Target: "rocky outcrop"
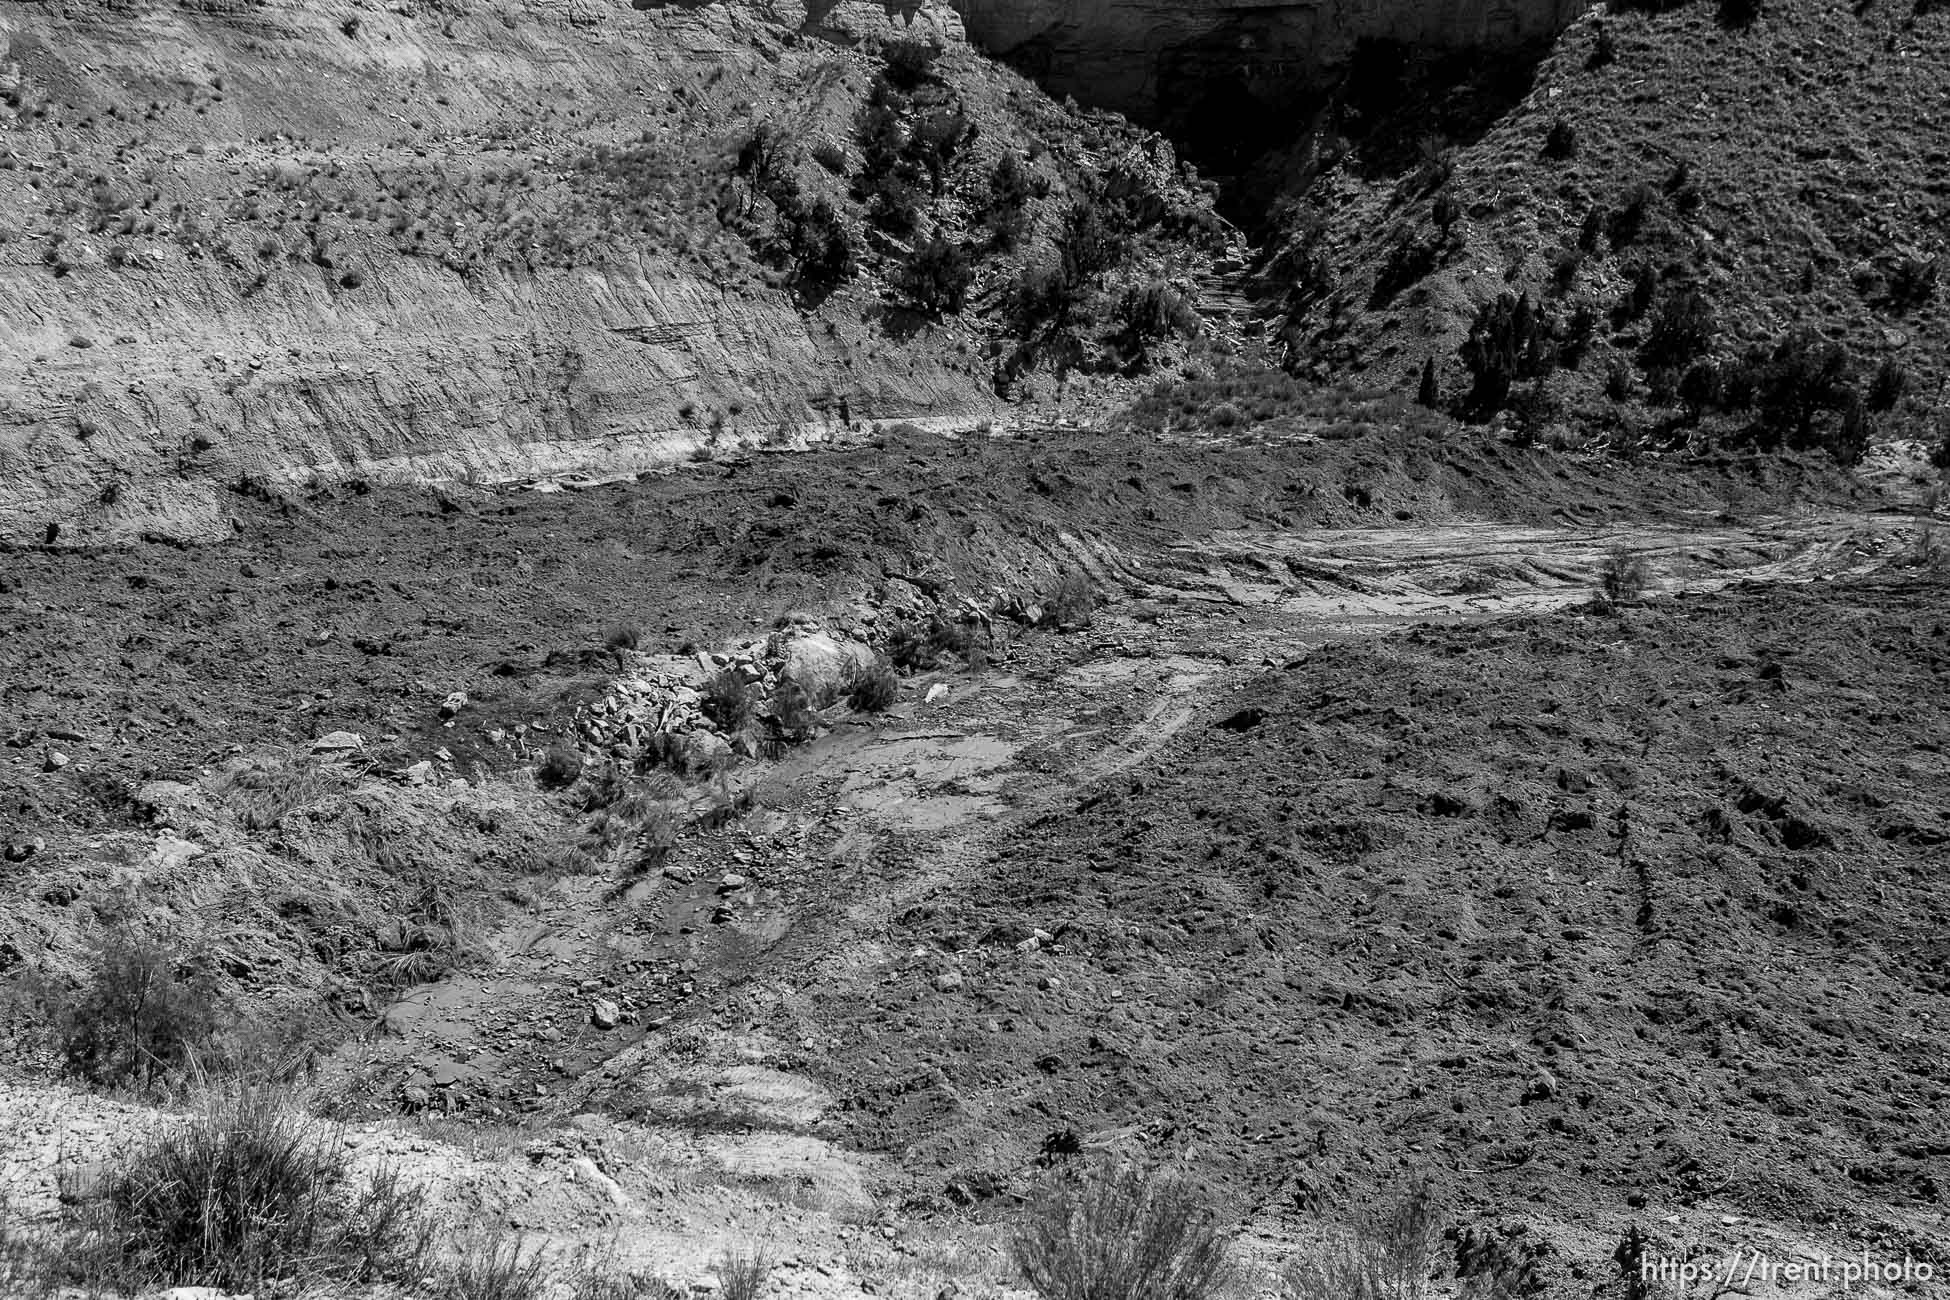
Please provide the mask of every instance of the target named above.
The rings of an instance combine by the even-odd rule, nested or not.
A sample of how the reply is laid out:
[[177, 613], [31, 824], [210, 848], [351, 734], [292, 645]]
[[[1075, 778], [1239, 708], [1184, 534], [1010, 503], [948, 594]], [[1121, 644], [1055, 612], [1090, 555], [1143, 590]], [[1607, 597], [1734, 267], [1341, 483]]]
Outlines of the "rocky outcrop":
[[1250, 130], [1240, 113], [1290, 110], [1304, 103], [1308, 92], [1344, 65], [1357, 43], [1365, 39], [1398, 41], [1415, 48], [1506, 48], [1553, 34], [1587, 7], [1587, 0], [1340, 0], [1303, 3], [1245, 0], [956, 0], [972, 41], [1014, 63], [1055, 93], [1119, 110], [1180, 135]]

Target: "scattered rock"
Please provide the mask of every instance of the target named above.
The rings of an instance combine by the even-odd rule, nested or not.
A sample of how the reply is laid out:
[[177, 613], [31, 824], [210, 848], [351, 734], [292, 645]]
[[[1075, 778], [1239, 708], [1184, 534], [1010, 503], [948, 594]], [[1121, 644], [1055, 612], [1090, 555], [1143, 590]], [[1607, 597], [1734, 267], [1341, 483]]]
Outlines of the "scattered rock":
[[469, 702], [469, 696], [464, 691], [455, 691], [446, 696], [439, 707], [439, 716], [443, 719], [450, 719], [457, 715]]
[[924, 697], [924, 703], [932, 704], [949, 694], [949, 687], [944, 683], [937, 682], [929, 687]]
[[744, 888], [748, 883], [747, 877], [734, 873], [727, 873], [721, 879], [718, 886], [719, 892], [732, 892]]
[[326, 761], [334, 761], [355, 756], [364, 750], [366, 743], [362, 735], [347, 731], [334, 731], [312, 741], [308, 747], [310, 753]]
[[591, 1022], [597, 1029], [607, 1031], [615, 1028], [621, 1023], [622, 1011], [614, 1001], [598, 998], [591, 1002]]
[[67, 767], [71, 761], [68, 755], [51, 747], [44, 751], [43, 770], [49, 772], [59, 771]]
[[402, 777], [409, 785], [420, 786], [429, 783], [433, 777], [433, 763], [429, 760], [422, 760], [409, 766], [400, 773]]
[[933, 983], [936, 990], [944, 993], [958, 991], [964, 986], [964, 978], [959, 971], [946, 971], [935, 976]]

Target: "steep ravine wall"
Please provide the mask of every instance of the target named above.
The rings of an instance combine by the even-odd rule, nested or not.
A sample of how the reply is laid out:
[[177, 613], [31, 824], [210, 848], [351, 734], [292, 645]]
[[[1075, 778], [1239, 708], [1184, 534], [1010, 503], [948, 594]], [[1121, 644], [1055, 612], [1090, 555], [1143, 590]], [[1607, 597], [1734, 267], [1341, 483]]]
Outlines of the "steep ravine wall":
[[1334, 76], [1361, 39], [1396, 40], [1414, 48], [1498, 50], [1551, 36], [1588, 7], [1589, 0], [1324, 0], [1309, 4], [1284, 0], [955, 0], [972, 41], [1031, 75], [1053, 93], [1119, 110], [1173, 134], [1253, 130], [1257, 125], [1236, 114], [1290, 110], [1324, 79]]

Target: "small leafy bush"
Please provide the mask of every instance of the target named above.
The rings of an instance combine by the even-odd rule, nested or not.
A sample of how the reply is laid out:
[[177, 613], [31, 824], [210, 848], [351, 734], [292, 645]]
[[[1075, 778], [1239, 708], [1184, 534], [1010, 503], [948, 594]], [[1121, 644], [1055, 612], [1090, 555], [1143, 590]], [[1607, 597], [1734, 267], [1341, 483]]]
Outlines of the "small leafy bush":
[[146, 1085], [178, 1076], [213, 1049], [225, 1019], [214, 979], [208, 972], [181, 960], [172, 948], [119, 924], [106, 932], [93, 951], [81, 987], [71, 992], [48, 984], [34, 989], [66, 1070], [100, 1086]]

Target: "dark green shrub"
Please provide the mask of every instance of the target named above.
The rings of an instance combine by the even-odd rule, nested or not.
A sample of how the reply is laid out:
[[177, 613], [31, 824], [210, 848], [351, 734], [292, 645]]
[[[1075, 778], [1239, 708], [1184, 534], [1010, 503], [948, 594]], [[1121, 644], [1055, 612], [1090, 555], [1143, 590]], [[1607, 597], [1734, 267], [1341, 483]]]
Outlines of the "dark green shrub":
[[1655, 194], [1649, 185], [1639, 184], [1626, 192], [1618, 206], [1613, 209], [1606, 219], [1606, 233], [1613, 248], [1620, 249], [1633, 242], [1641, 232]]
[[899, 289], [916, 306], [931, 315], [956, 314], [965, 306], [968, 291], [976, 272], [966, 249], [937, 233], [917, 248], [902, 269], [897, 282]]
[[1898, 310], [1909, 310], [1926, 304], [1934, 295], [1937, 288], [1940, 258], [1921, 259], [1913, 257], [1904, 257], [1888, 280], [1888, 295], [1891, 305]]
[[1391, 245], [1377, 276], [1368, 304], [1371, 309], [1380, 309], [1390, 303], [1405, 289], [1423, 279], [1437, 268], [1442, 250], [1438, 242], [1422, 237], [1412, 230], [1399, 235]]
[[1763, 0], [1719, 0], [1717, 18], [1720, 25], [1730, 30], [1743, 30], [1752, 26], [1762, 16]]
[[1559, 116], [1553, 122], [1547, 134], [1543, 148], [1543, 156], [1555, 160], [1567, 160], [1575, 157], [1578, 151], [1578, 135], [1575, 126], [1565, 118]]
[[1043, 602], [1042, 625], [1059, 630], [1079, 630], [1092, 627], [1099, 594], [1087, 574], [1079, 570], [1070, 570], [1060, 577]]
[[1638, 601], [1648, 581], [1649, 571], [1646, 562], [1641, 556], [1622, 546], [1617, 546], [1609, 550], [1599, 566], [1598, 577], [1599, 592], [1606, 605], [1613, 608]]
[[1101, 200], [1086, 196], [1072, 204], [1065, 214], [1062, 233], [1058, 241], [1063, 274], [1073, 284], [1084, 285], [1125, 260], [1129, 253], [1129, 238], [1115, 225]]
[[1141, 365], [1148, 359], [1151, 345], [1175, 334], [1191, 337], [1198, 333], [1202, 320], [1184, 296], [1166, 282], [1154, 280], [1146, 285], [1127, 289], [1119, 299], [1113, 315], [1118, 327], [1118, 341], [1123, 350]]
[[1700, 358], [1711, 346], [1717, 334], [1717, 326], [1711, 305], [1703, 294], [1694, 288], [1665, 295], [1654, 315], [1641, 351], [1641, 359], [1652, 368], [1682, 366]]
[[904, 91], [913, 91], [933, 76], [934, 67], [943, 52], [942, 47], [931, 39], [911, 36], [897, 39], [886, 44], [882, 50], [885, 77], [888, 82]]
[[1587, 60], [1587, 67], [1594, 70], [1607, 66], [1616, 61], [1617, 55], [1616, 39], [1609, 24], [1596, 24], [1593, 49]]
[[1634, 267], [1631, 283], [1614, 308], [1611, 319], [1614, 328], [1620, 329], [1641, 318], [1651, 306], [1657, 293], [1658, 275], [1650, 263], [1639, 263]]
[[1776, 344], [1761, 373], [1756, 400], [1763, 416], [1774, 426], [1763, 432], [1762, 441], [1769, 444], [1784, 436], [1796, 447], [1810, 445], [1813, 422], [1819, 412], [1841, 410], [1850, 394], [1847, 385], [1848, 359], [1844, 347], [1826, 340], [1809, 327], [1791, 333]]
[[967, 115], [958, 109], [939, 109], [924, 113], [917, 119], [908, 135], [908, 150], [911, 156], [928, 175], [933, 195], [938, 198], [942, 192], [946, 175], [954, 160], [973, 133], [973, 126]]
[[836, 210], [822, 197], [804, 209], [792, 223], [788, 239], [788, 252], [794, 264], [796, 275], [803, 286], [828, 291], [850, 277], [856, 265], [852, 241]]
[[1863, 399], [1850, 391], [1843, 399], [1839, 424], [1835, 431], [1826, 441], [1826, 448], [1838, 464], [1850, 467], [1857, 465], [1864, 459], [1874, 433], [1874, 421]]
[[1480, 309], [1460, 353], [1473, 378], [1472, 390], [1465, 404], [1468, 413], [1475, 418], [1486, 418], [1505, 406], [1514, 382], [1545, 377], [1557, 364], [1557, 349], [1549, 325], [1527, 295], [1517, 296], [1505, 292]]
[[1707, 409], [1720, 404], [1723, 390], [1722, 376], [1718, 367], [1710, 361], [1701, 361], [1689, 366], [1681, 376], [1678, 386], [1678, 397], [1687, 408], [1692, 419], [1697, 421]]
[[1909, 378], [1906, 368], [1893, 357], [1885, 357], [1879, 364], [1870, 381], [1866, 401], [1871, 412], [1886, 412], [1893, 409], [1901, 400], [1907, 390]]
[[1033, 193], [1033, 183], [1014, 153], [1005, 153], [992, 170], [978, 215], [994, 246], [1005, 251], [1013, 249], [1019, 243], [1027, 228], [1027, 206]]
[[544, 788], [559, 789], [574, 783], [582, 774], [583, 761], [577, 749], [565, 744], [558, 744], [549, 750], [537, 768], [536, 779]]

